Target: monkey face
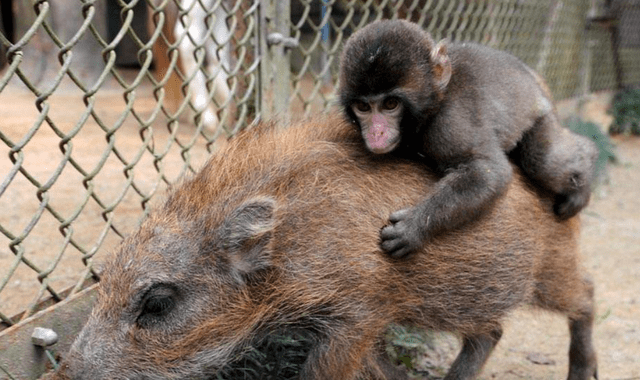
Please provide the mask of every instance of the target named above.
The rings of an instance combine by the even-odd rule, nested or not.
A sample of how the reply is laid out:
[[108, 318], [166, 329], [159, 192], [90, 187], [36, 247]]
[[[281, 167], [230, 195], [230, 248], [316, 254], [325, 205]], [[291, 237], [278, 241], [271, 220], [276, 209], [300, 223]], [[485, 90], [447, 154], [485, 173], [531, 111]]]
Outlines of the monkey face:
[[395, 97], [388, 97], [379, 96], [379, 97], [357, 100], [351, 104], [351, 108], [355, 116], [360, 127], [362, 136], [369, 151], [376, 154], [382, 154], [387, 153], [395, 149], [400, 142], [401, 138], [400, 126], [404, 107], [401, 101]]
[[347, 40], [341, 59], [339, 98], [340, 104], [348, 118], [357, 122], [368, 150], [376, 154], [388, 153], [415, 140], [429, 118], [439, 111], [451, 74], [451, 63], [448, 56], [446, 43], [442, 42], [436, 44], [430, 35], [415, 24], [399, 20], [382, 20], [370, 24], [354, 34]]

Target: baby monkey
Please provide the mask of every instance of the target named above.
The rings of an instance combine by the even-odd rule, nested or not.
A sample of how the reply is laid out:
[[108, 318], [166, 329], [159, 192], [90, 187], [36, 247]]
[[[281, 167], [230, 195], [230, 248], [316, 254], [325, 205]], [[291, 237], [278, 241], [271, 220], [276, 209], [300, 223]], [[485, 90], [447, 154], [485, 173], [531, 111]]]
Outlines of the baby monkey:
[[504, 193], [512, 177], [511, 158], [537, 186], [555, 194], [554, 211], [559, 218], [566, 219], [576, 215], [589, 201], [594, 168], [598, 152], [593, 142], [562, 127], [555, 111], [549, 91], [541, 77], [515, 57], [503, 52], [472, 43], [435, 43], [430, 35], [415, 24], [400, 20], [384, 20], [372, 23], [352, 35], [347, 41], [341, 58], [339, 98], [341, 106], [349, 119], [355, 122], [369, 151], [376, 154], [392, 153], [414, 158], [427, 164], [442, 176], [430, 194], [417, 206], [392, 213], [389, 218], [390, 224], [381, 230], [381, 248], [393, 257], [401, 257], [421, 247], [433, 237], [444, 231], [454, 229], [476, 218]]

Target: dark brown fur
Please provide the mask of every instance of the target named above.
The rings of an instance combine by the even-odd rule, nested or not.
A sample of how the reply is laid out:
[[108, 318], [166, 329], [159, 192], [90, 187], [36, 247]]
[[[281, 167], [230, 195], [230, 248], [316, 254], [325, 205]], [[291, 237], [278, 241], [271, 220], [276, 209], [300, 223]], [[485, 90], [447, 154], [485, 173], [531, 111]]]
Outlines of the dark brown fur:
[[458, 332], [465, 344], [447, 379], [474, 379], [501, 334], [501, 321], [516, 307], [528, 304], [567, 315], [571, 326], [570, 380], [586, 380], [595, 374], [596, 360], [590, 337], [594, 315], [592, 286], [580, 263], [578, 251], [579, 219], [560, 220], [553, 216], [552, 200], [540, 196], [516, 174], [507, 191], [482, 217], [459, 230], [436, 238], [420, 253], [399, 261], [383, 254], [375, 241], [390, 212], [401, 206], [418, 202], [437, 180], [427, 169], [403, 159], [369, 155], [362, 147], [354, 129], [337, 115], [283, 129], [275, 125], [262, 125], [241, 134], [210, 160], [200, 173], [175, 188], [162, 208], [152, 213], [137, 232], [125, 240], [106, 265], [93, 313], [54, 379], [148, 379], [206, 379], [231, 360], [250, 340], [277, 329], [302, 329], [315, 336], [316, 344], [310, 353], [299, 379], [398, 379], [407, 377], [385, 362], [380, 344], [385, 327], [391, 322], [408, 323], [432, 329]]
[[[457, 228], [476, 218], [494, 201], [504, 193], [512, 174], [510, 158], [540, 187], [555, 194], [555, 212], [563, 220], [575, 215], [588, 203], [595, 161], [599, 152], [589, 139], [570, 132], [561, 126], [544, 80], [518, 59], [506, 53], [471, 43], [435, 43], [429, 34], [415, 24], [400, 20], [382, 20], [371, 24], [352, 35], [346, 43], [341, 61], [339, 97], [341, 105], [347, 117], [360, 129], [367, 144], [384, 135], [394, 142], [375, 147], [380, 154], [389, 152], [429, 164], [443, 177], [419, 205], [391, 214], [391, 225], [383, 229], [381, 247], [396, 258], [416, 250], [437, 234]], [[402, 112], [386, 118], [384, 122], [372, 122], [368, 115], [385, 115], [374, 106], [392, 98], [394, 103], [402, 105]], [[363, 103], [371, 106], [371, 111], [355, 112]]]

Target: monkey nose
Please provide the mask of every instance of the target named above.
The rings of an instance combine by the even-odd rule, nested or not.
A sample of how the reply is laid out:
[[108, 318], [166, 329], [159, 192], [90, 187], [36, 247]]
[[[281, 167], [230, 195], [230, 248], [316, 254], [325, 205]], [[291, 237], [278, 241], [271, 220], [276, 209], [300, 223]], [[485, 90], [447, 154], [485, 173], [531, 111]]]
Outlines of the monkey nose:
[[371, 152], [378, 154], [387, 153], [395, 147], [396, 143], [394, 138], [393, 133], [390, 133], [389, 128], [383, 124], [374, 124], [369, 130], [366, 135], [365, 139], [368, 147]]
[[372, 137], [377, 138], [375, 139], [383, 138], [385, 134], [385, 129], [383, 125], [374, 125], [372, 128], [371, 133]]

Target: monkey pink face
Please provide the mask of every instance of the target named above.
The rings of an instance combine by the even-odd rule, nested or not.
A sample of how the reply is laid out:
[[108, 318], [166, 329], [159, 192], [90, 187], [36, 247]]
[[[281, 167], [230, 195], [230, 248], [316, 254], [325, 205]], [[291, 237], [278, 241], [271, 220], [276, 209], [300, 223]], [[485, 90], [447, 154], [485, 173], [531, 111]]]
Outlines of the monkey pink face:
[[394, 149], [399, 141], [399, 136], [398, 129], [394, 128], [393, 121], [395, 120], [389, 120], [380, 113], [374, 113], [371, 118], [371, 124], [369, 128], [366, 132], [363, 129], [364, 138], [368, 148], [371, 152], [379, 154], [386, 153]]
[[401, 137], [400, 129], [402, 109], [402, 104], [397, 100], [393, 98], [389, 98], [382, 101], [376, 101], [368, 103], [364, 102], [356, 102], [352, 107], [361, 127], [361, 132], [367, 147], [372, 153], [379, 154], [387, 153], [396, 148], [400, 141]]

